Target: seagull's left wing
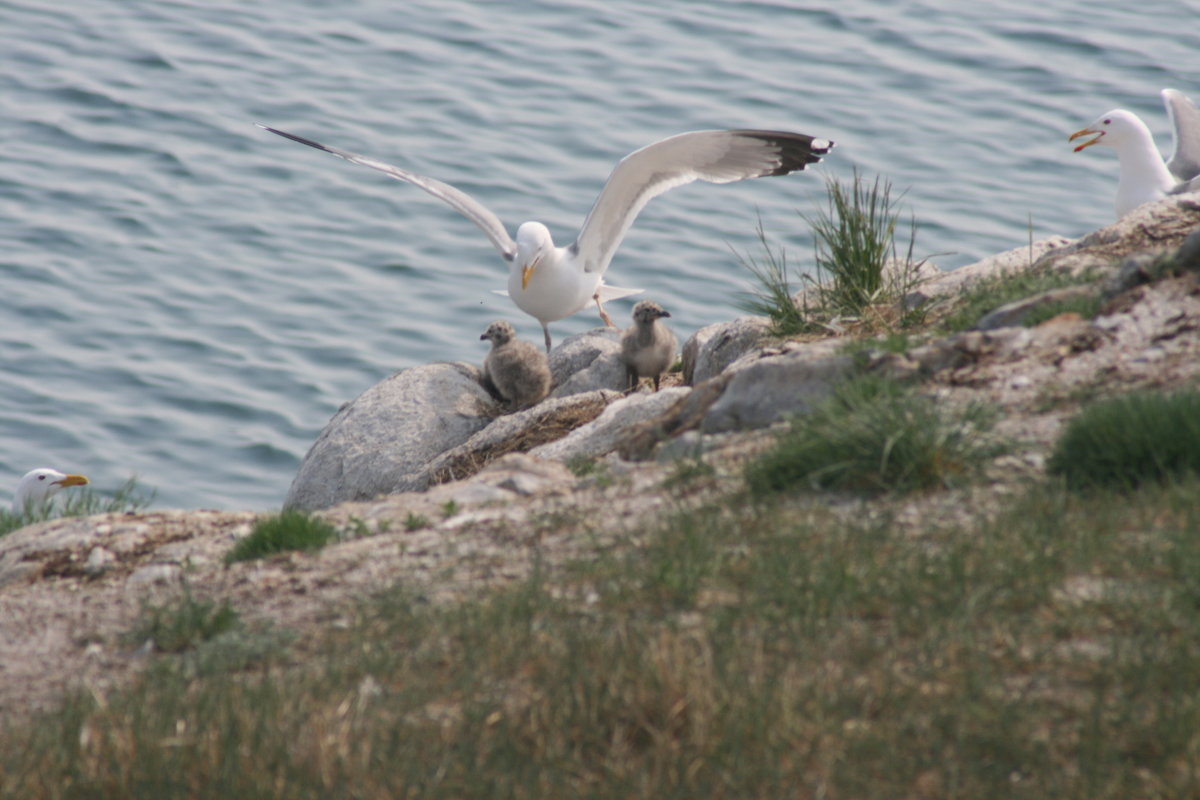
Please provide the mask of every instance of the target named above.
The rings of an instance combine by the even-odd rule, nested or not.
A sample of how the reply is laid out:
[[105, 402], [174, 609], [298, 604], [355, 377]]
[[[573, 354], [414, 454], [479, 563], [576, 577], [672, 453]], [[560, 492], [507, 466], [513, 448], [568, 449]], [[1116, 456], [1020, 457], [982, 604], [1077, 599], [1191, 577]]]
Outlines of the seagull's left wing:
[[1178, 181], [1185, 183], [1200, 175], [1200, 109], [1183, 93], [1173, 89], [1163, 89], [1161, 95], [1172, 125], [1174, 144], [1173, 153], [1166, 167]]
[[661, 140], [627, 155], [614, 169], [588, 215], [572, 248], [587, 271], [603, 273], [626, 232], [638, 214], [651, 199], [673, 188], [699, 180], [715, 183], [728, 183], [750, 178], [788, 174], [816, 162], [834, 146], [834, 142], [798, 133], [757, 130], [710, 130], [684, 133]]
[[484, 232], [506, 260], [511, 261], [515, 256], [517, 248], [499, 218], [489, 209], [464, 192], [450, 185], [432, 178], [409, 172], [393, 165], [326, 145], [292, 134], [256, 123], [258, 127], [283, 137], [332, 154], [351, 162], [378, 170], [396, 179], [413, 184], [446, 203], [473, 222]]

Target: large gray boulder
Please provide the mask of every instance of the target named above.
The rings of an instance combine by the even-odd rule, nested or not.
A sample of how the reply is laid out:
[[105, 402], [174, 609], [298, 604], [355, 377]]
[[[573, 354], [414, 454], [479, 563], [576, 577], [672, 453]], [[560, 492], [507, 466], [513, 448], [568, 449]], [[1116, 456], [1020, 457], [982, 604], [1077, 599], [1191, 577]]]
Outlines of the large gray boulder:
[[853, 358], [843, 355], [829, 354], [826, 348], [816, 348], [817, 353], [803, 348], [759, 358], [746, 357], [730, 368], [723, 391], [704, 416], [701, 428], [704, 434], [764, 427], [792, 415], [810, 411], [814, 405], [829, 396], [838, 383], [846, 379], [854, 369]]
[[549, 356], [550, 367], [553, 378], [552, 398], [601, 390], [622, 391], [626, 385], [625, 367], [620, 359], [620, 332], [617, 328], [600, 327], [569, 337], [552, 350]]
[[401, 481], [438, 455], [464, 442], [489, 423], [498, 410], [479, 380], [479, 369], [473, 365], [457, 362], [428, 364], [402, 370], [373, 387], [337, 411], [308, 452], [289, 490], [283, 507], [310, 510], [326, 508], [344, 501], [369, 499], [378, 495], [408, 489]]
[[406, 478], [407, 490], [422, 490], [431, 485], [464, 478], [474, 474], [496, 459], [513, 452], [522, 452], [559, 439], [602, 414], [608, 404], [622, 397], [619, 393], [609, 390], [600, 390], [544, 400], [531, 408], [497, 418], [463, 443], [443, 453], [421, 468], [421, 474]]
[[691, 389], [684, 387], [672, 387], [656, 392], [637, 392], [612, 402], [598, 417], [563, 437], [530, 450], [530, 455], [549, 460], [568, 461], [579, 458], [596, 458], [616, 449], [622, 437], [631, 427], [659, 416], [685, 396], [691, 393]]
[[711, 324], [697, 330], [685, 343], [682, 353], [683, 378], [685, 385], [694, 386], [718, 374], [736, 360], [757, 346], [769, 331], [770, 321], [764, 317], [743, 317], [730, 321]]

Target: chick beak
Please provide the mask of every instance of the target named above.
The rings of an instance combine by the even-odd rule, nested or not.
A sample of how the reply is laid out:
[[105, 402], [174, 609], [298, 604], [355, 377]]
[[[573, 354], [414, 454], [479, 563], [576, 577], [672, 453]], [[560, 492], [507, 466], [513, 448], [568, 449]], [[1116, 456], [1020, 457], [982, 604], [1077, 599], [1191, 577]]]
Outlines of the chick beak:
[[543, 254], [539, 254], [522, 269], [522, 290], [526, 289], [531, 278], [543, 259]]
[[660, 310], [660, 311], [658, 315], [661, 319], [662, 318], [666, 317], [667, 318], [671, 317], [671, 315], [668, 311], [664, 310]]
[[55, 484], [64, 487], [83, 485], [87, 485], [89, 482], [88, 478], [82, 475], [76, 474], [68, 474], [62, 479], [53, 483]]
[[1085, 141], [1074, 148], [1074, 152], [1079, 152], [1084, 149], [1099, 142], [1103, 135], [1103, 131], [1098, 131], [1088, 128], [1084, 128], [1070, 135], [1068, 141], [1073, 141], [1083, 136], [1094, 135], [1092, 139]]
[[481, 340], [486, 340], [489, 338], [487, 333], [483, 333], [479, 338]]

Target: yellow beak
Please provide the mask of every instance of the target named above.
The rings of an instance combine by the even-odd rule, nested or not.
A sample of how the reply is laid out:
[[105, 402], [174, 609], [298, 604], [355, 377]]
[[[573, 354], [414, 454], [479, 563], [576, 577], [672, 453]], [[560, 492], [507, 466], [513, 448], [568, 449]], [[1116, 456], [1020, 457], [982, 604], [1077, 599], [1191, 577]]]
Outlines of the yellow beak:
[[522, 290], [526, 289], [531, 278], [543, 259], [543, 255], [540, 254], [529, 263], [522, 268]]
[[87, 485], [89, 482], [88, 478], [82, 475], [76, 474], [68, 474], [62, 479], [53, 483], [65, 487], [83, 485]]
[[1073, 141], [1081, 137], [1095, 134], [1093, 138], [1086, 141], [1074, 148], [1074, 152], [1079, 152], [1087, 147], [1098, 143], [1103, 134], [1103, 132], [1088, 128], [1084, 128], [1071, 134], [1068, 141]]

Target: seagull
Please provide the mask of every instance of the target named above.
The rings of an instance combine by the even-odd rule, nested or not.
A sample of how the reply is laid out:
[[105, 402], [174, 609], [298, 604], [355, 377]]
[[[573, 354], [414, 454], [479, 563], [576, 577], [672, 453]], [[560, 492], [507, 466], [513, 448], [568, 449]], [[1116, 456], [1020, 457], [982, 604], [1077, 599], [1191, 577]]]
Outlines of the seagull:
[[574, 241], [565, 247], [556, 246], [546, 225], [535, 221], [522, 222], [513, 241], [500, 219], [485, 206], [452, 185], [373, 159], [332, 147], [261, 124], [259, 128], [415, 185], [443, 201], [477, 225], [510, 264], [506, 293], [522, 311], [538, 320], [543, 329], [547, 353], [552, 345], [548, 324], [576, 313], [594, 301], [604, 324], [615, 327], [602, 302], [643, 291], [606, 285], [603, 278], [610, 261], [635, 218], [651, 199], [673, 188], [699, 180], [714, 183], [728, 183], [751, 178], [789, 174], [817, 162], [836, 144], [832, 141], [794, 132], [763, 130], [704, 130], [678, 134], [641, 148], [623, 158], [612, 171]]
[[511, 324], [501, 319], [490, 324], [480, 340], [491, 340], [492, 347], [483, 363], [484, 386], [494, 390], [504, 400], [512, 404], [515, 410], [522, 410], [537, 404], [548, 395], [552, 380], [552, 376], [546, 355], [529, 342], [518, 340]]
[[1165, 163], [1155, 146], [1150, 129], [1135, 113], [1121, 109], [1115, 109], [1099, 117], [1086, 127], [1070, 135], [1068, 142], [1087, 136], [1093, 136], [1074, 148], [1075, 153], [1095, 144], [1108, 145], [1117, 150], [1120, 173], [1115, 205], [1118, 219], [1144, 203], [1159, 200], [1171, 194], [1200, 190], [1200, 111], [1186, 95], [1174, 89], [1164, 89], [1160, 94], [1173, 128], [1173, 155]]
[[12, 505], [12, 512], [18, 515], [33, 511], [44, 506], [49, 499], [64, 488], [71, 486], [85, 485], [90, 482], [85, 476], [77, 474], [66, 474], [50, 468], [39, 468], [26, 473], [18, 482]]
[[653, 378], [655, 392], [659, 390], [661, 374], [669, 368], [676, 354], [677, 338], [659, 319], [671, 317], [670, 313], [653, 301], [645, 300], [638, 303], [633, 310], [634, 324], [624, 331], [621, 338], [621, 361], [625, 364], [629, 391], [636, 389], [641, 377]]

